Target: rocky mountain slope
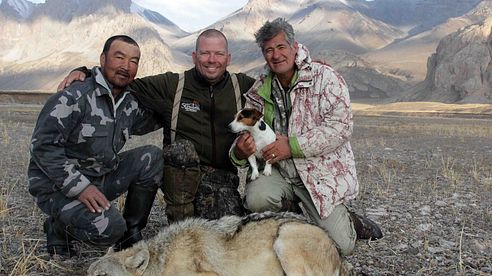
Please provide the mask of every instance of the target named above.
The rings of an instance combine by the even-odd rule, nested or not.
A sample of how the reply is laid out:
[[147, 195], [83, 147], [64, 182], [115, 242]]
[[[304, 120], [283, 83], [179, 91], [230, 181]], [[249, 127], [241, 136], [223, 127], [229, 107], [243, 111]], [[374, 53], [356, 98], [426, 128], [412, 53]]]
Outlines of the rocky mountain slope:
[[425, 80], [410, 91], [404, 99], [447, 102], [474, 103], [492, 103], [492, 16], [480, 23], [472, 25], [461, 29], [457, 32], [449, 35], [442, 39], [435, 53], [430, 56], [427, 63], [427, 74]]
[[[492, 0], [404, 0], [400, 1], [388, 0], [379, 0], [368, 2], [364, 0], [316, 0], [294, 1], [269, 0], [267, 1], [251, 0], [241, 10], [210, 26], [222, 30], [230, 39], [230, 46], [233, 57], [232, 70], [244, 71], [256, 76], [262, 69], [264, 62], [257, 46], [253, 43], [254, 33], [265, 21], [280, 16], [287, 18], [296, 31], [296, 38], [310, 49], [313, 57], [331, 64], [343, 73], [349, 84], [351, 92], [354, 98], [371, 100], [376, 99], [383, 101], [394, 99], [409, 87], [423, 80], [426, 74], [426, 60], [435, 51], [440, 39], [462, 27], [479, 22], [492, 15]], [[179, 40], [171, 46], [191, 53], [197, 33]], [[357, 55], [359, 62], [343, 62], [347, 55]]]
[[[426, 74], [425, 70], [427, 58], [434, 52], [440, 40], [447, 35], [454, 32], [463, 27], [480, 22], [492, 15], [490, 9], [492, 6], [492, 1], [474, 0], [437, 0], [431, 1], [409, 0], [403, 0], [399, 8], [395, 6], [391, 7], [383, 5], [375, 5], [370, 8], [383, 7], [387, 9], [381, 9], [372, 10], [373, 16], [406, 31], [406, 35], [403, 39], [398, 39], [384, 47], [364, 54], [363, 57], [373, 61], [382, 67], [389, 68], [399, 68], [400, 71], [409, 73], [412, 81], [419, 81], [423, 80]], [[378, 3], [389, 2], [392, 0], [378, 0]]]
[[[210, 27], [222, 30], [230, 40], [229, 47], [233, 54], [232, 71], [244, 71], [256, 77], [263, 69], [264, 61], [258, 46], [254, 42], [254, 33], [265, 21], [284, 16], [294, 27], [298, 41], [308, 46], [314, 59], [329, 63], [343, 72], [350, 86], [351, 92], [355, 97], [371, 99], [377, 98], [386, 99], [395, 92], [388, 90], [380, 90], [381, 86], [385, 88], [391, 87], [398, 91], [402, 91], [408, 86], [397, 77], [388, 74], [384, 75], [372, 66], [371, 62], [352, 63], [343, 61], [344, 57], [365, 53], [383, 47], [398, 38], [404, 36], [404, 32], [387, 24], [364, 15], [351, 6], [351, 1], [329, 0], [319, 1], [307, 0], [303, 1], [283, 0], [270, 0], [264, 1], [250, 0], [244, 7], [225, 19], [217, 22]], [[176, 41], [171, 46], [185, 52], [191, 53], [197, 34], [193, 34]], [[363, 68], [356, 65], [364, 63]], [[377, 92], [371, 91], [378, 86]]]
[[[7, 14], [3, 11], [0, 15], [0, 47], [0, 90], [53, 90], [64, 75], [72, 69], [81, 65], [93, 66], [99, 64], [99, 56], [104, 42], [109, 36], [123, 33], [131, 36], [141, 43], [142, 55], [139, 75], [145, 75], [158, 73], [168, 70], [183, 69], [182, 63], [185, 58], [183, 54], [173, 51], [164, 40], [165, 35], [177, 37], [186, 34], [171, 22], [161, 21], [156, 24], [151, 22], [137, 13], [132, 13], [132, 2], [128, 0], [113, 0], [109, 1], [85, 0], [83, 4], [76, 0], [47, 0], [45, 4], [36, 5], [28, 18], [17, 16], [11, 12]], [[139, 10], [146, 14], [145, 10]], [[4, 1], [2, 5], [8, 2]]]
[[36, 5], [31, 2], [23, 0], [2, 0], [4, 1], [0, 1], [0, 14], [7, 17], [14, 19], [20, 20], [24, 20], [30, 17]]
[[[250, 0], [246, 5], [232, 14], [206, 28], [217, 28], [227, 35], [233, 60], [229, 70], [245, 72], [255, 77], [263, 68], [264, 60], [254, 40], [254, 32], [266, 21], [280, 16], [286, 18], [294, 27], [298, 41], [308, 46], [314, 59], [331, 64], [346, 77], [353, 99], [375, 101], [392, 101], [405, 98], [426, 98], [419, 91], [417, 96], [408, 95], [421, 90], [417, 88], [409, 89], [411, 85], [428, 88], [429, 84], [417, 84], [427, 76], [427, 58], [433, 53], [442, 38], [458, 30], [492, 17], [492, 0], [284, 0]], [[140, 76], [163, 72], [169, 70], [178, 71], [192, 66], [190, 56], [195, 46], [195, 41], [200, 31], [189, 34], [184, 32], [162, 15], [138, 6], [130, 0], [47, 0], [45, 4], [33, 4], [25, 0], [0, 0], [0, 90], [52, 90], [61, 77], [70, 69], [81, 64], [92, 65], [97, 64], [101, 46], [107, 37], [116, 33], [126, 33], [137, 39], [141, 43], [143, 56]], [[463, 97], [450, 97], [460, 101], [475, 101], [483, 98], [470, 97], [465, 93]]]

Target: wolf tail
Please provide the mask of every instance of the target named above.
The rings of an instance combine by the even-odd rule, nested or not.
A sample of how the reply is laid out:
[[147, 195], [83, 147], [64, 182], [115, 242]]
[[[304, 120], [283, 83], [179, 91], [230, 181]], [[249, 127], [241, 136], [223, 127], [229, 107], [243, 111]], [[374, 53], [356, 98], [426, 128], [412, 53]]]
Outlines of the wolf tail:
[[267, 212], [257, 213], [252, 213], [247, 215], [242, 218], [242, 225], [246, 224], [250, 222], [259, 221], [267, 219], [284, 220], [295, 220], [310, 223], [307, 218], [301, 215], [291, 212], [279, 212], [265, 211]]

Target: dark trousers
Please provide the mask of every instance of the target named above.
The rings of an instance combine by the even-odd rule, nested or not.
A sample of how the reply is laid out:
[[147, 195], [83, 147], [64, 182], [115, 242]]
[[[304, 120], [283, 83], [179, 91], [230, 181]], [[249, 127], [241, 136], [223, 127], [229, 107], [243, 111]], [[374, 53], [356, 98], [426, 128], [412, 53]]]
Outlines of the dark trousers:
[[164, 166], [164, 177], [162, 189], [166, 203], [166, 214], [170, 222], [178, 221], [190, 217], [195, 216], [210, 219], [217, 219], [226, 215], [242, 215], [244, 212], [243, 204], [238, 191], [239, 179], [235, 173], [229, 171], [217, 169], [209, 166], [200, 165], [200, 160], [192, 142], [185, 140], [179, 140], [174, 143], [163, 148]]
[[[104, 210], [100, 213], [93, 213], [83, 204], [76, 198], [68, 198], [60, 192], [54, 192], [48, 201], [38, 202], [38, 206], [47, 214], [65, 225], [74, 239], [96, 245], [107, 246], [114, 244], [122, 237], [126, 230], [126, 224], [124, 219], [118, 209], [112, 204], [109, 210]], [[147, 145], [120, 153], [120, 161], [117, 168], [112, 172], [98, 178], [89, 178], [92, 184], [99, 188], [108, 200], [112, 201], [126, 192], [131, 185], [136, 185], [147, 188], [154, 191], [161, 185], [162, 177], [162, 169], [163, 165], [161, 149], [155, 146]], [[50, 182], [49, 178], [40, 173], [40, 181], [45, 181]]]

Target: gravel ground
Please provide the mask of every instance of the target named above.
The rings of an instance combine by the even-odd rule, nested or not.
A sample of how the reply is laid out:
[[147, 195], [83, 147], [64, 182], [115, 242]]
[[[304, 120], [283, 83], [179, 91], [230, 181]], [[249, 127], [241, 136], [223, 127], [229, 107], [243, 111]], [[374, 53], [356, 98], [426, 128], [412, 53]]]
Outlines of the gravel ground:
[[[380, 224], [385, 236], [381, 241], [358, 241], [355, 253], [346, 258], [358, 275], [492, 275], [492, 119], [479, 119], [372, 116], [356, 115], [352, 143], [355, 153], [361, 189], [359, 198], [351, 204], [352, 209], [373, 219]], [[105, 252], [101, 249], [96, 249], [81, 245], [81, 255], [68, 260], [50, 260], [44, 249], [46, 241], [41, 227], [45, 217], [35, 205], [27, 190], [26, 170], [30, 138], [39, 106], [0, 106], [0, 150], [3, 154], [0, 163], [0, 275], [83, 275], [89, 264]], [[155, 235], [159, 228], [166, 225], [163, 200], [160, 196], [156, 201], [145, 236]], [[160, 132], [132, 140], [129, 147], [144, 143], [161, 144]]]

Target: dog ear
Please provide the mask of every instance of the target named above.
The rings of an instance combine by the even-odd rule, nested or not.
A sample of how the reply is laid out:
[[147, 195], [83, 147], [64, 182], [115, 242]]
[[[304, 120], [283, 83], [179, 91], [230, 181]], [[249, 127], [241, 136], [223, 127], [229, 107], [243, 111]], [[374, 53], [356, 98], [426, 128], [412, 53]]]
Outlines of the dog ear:
[[239, 114], [238, 118], [239, 120], [243, 118], [249, 118], [254, 116], [254, 113], [255, 109], [249, 108], [245, 108], [240, 111], [239, 110], [238, 116]]
[[135, 275], [143, 275], [149, 263], [150, 255], [148, 250], [144, 248], [142, 249], [138, 249], [138, 251], [134, 254], [126, 258], [124, 263], [127, 270], [134, 274]]
[[258, 121], [263, 116], [262, 112], [258, 111], [260, 110], [253, 109], [252, 112], [253, 112], [252, 117], [252, 119], [253, 117], [255, 121]]

